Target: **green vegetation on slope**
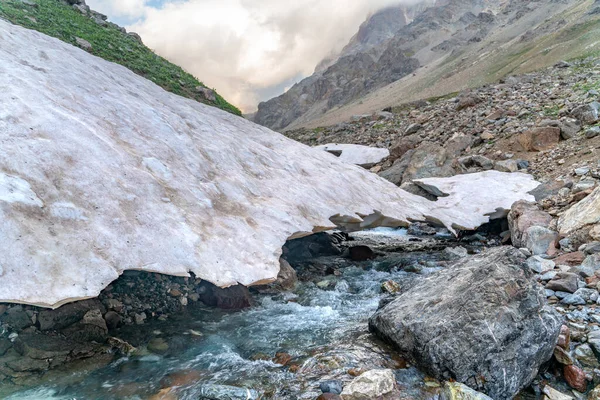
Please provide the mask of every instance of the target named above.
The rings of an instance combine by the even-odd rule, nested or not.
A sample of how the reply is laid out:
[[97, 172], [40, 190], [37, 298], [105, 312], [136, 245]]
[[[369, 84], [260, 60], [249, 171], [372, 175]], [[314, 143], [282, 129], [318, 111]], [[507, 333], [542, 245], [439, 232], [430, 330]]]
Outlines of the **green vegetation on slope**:
[[30, 28], [72, 44], [76, 46], [76, 37], [86, 40], [92, 45], [91, 53], [112, 62], [118, 63], [161, 86], [166, 90], [222, 109], [237, 115], [241, 115], [241, 111], [215, 92], [216, 98], [214, 102], [207, 100], [202, 94], [197, 92], [194, 88], [204, 85], [192, 75], [186, 72], [180, 67], [157, 55], [133, 37], [122, 32], [113, 24], [100, 25], [91, 18], [81, 13], [72, 7], [57, 0], [0, 0], [0, 17], [19, 25]]

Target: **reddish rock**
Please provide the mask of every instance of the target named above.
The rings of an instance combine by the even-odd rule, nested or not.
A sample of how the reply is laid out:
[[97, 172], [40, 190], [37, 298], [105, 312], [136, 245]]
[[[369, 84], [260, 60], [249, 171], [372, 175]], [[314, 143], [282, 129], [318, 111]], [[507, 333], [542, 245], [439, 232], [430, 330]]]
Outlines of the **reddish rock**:
[[512, 243], [516, 247], [526, 247], [528, 235], [528, 229], [537, 226], [547, 228], [553, 219], [551, 215], [544, 211], [540, 210], [536, 204], [522, 200], [515, 203], [512, 207], [508, 215], [508, 220]]
[[558, 346], [566, 350], [568, 350], [570, 345], [570, 330], [568, 326], [566, 325], [562, 325], [561, 327], [560, 334], [559, 334], [557, 346]]
[[587, 382], [586, 377], [584, 371], [580, 368], [574, 365], [566, 365], [563, 370], [565, 379], [569, 385], [576, 390], [580, 392], [586, 392], [587, 388]]
[[560, 128], [554, 127], [540, 127], [538, 128], [534, 128], [521, 134], [517, 138], [517, 142], [524, 151], [529, 151], [536, 152], [551, 149], [560, 142]]
[[348, 374], [354, 377], [357, 377], [361, 375], [365, 371], [360, 368], [352, 368], [348, 370]]
[[198, 370], [192, 369], [184, 370], [171, 373], [162, 378], [160, 381], [161, 388], [177, 387], [181, 387], [190, 386], [197, 383], [202, 377], [202, 373]]
[[273, 359], [273, 362], [284, 366], [288, 364], [292, 359], [292, 357], [289, 353], [278, 352]]
[[554, 259], [555, 265], [563, 265], [574, 266], [581, 265], [585, 258], [585, 253], [577, 251], [579, 252], [575, 252], [564, 254]]

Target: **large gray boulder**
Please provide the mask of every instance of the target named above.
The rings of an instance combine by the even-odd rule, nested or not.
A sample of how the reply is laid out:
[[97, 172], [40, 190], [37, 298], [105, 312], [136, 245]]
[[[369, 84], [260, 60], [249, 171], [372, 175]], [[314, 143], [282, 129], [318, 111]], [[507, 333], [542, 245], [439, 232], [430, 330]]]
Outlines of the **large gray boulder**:
[[511, 247], [500, 247], [461, 261], [448, 269], [425, 279], [376, 312], [371, 318], [369, 324], [371, 331], [394, 345], [398, 350], [426, 372], [441, 380], [456, 380], [484, 393], [497, 400], [511, 399], [534, 379], [541, 364], [550, 359], [559, 334], [562, 319], [555, 311], [546, 305], [543, 288], [531, 279], [531, 274], [523, 264], [524, 259], [519, 251]]

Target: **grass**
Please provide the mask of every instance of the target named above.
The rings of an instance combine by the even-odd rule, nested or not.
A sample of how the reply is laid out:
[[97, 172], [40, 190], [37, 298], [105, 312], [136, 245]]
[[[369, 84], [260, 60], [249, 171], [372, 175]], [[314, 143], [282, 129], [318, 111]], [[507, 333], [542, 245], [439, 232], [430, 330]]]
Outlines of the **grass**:
[[554, 106], [544, 108], [543, 112], [544, 116], [553, 117], [557, 117], [560, 113], [561, 109], [558, 105], [554, 105]]
[[157, 55], [150, 49], [132, 37], [122, 32], [115, 26], [111, 24], [104, 26], [98, 24], [72, 7], [57, 0], [28, 0], [38, 5], [28, 5], [19, 0], [0, 0], [0, 17], [18, 25], [38, 31], [66, 42], [75, 45], [77, 36], [89, 42], [92, 46], [90, 53], [109, 61], [123, 65], [137, 74], [150, 80], [168, 91], [224, 110], [241, 116], [241, 111], [215, 92], [217, 98], [214, 102], [207, 100], [194, 89], [199, 86], [206, 87], [199, 80], [176, 65]]

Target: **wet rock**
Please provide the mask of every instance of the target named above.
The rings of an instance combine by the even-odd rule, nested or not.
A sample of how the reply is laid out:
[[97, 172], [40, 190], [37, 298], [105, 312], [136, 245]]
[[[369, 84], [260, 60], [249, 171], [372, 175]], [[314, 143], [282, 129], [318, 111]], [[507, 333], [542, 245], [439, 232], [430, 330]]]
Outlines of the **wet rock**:
[[577, 274], [566, 272], [559, 272], [555, 277], [547, 283], [546, 288], [551, 290], [571, 293], [575, 293], [578, 289], [579, 278]]
[[575, 365], [565, 365], [563, 371], [565, 379], [570, 386], [578, 391], [583, 393], [587, 391], [587, 382], [585, 374], [582, 369]]
[[283, 258], [293, 266], [299, 262], [310, 260], [322, 256], [327, 256], [340, 255], [342, 252], [339, 245], [339, 240], [333, 235], [326, 233], [318, 233], [306, 237], [292, 240], [290, 240], [283, 246]]
[[108, 336], [108, 328], [100, 310], [95, 309], [87, 312], [82, 319], [82, 320], [62, 330], [61, 332], [71, 339], [83, 343], [94, 341], [100, 343], [104, 342]]
[[202, 282], [200, 286], [200, 300], [208, 306], [224, 309], [238, 310], [252, 306], [252, 299], [247, 287], [238, 285], [223, 289], [207, 282]]
[[561, 133], [560, 128], [550, 127], [541, 127], [537, 128], [534, 128], [521, 134], [517, 138], [518, 143], [524, 151], [536, 152], [550, 149], [559, 143]]
[[194, 369], [188, 369], [186, 370], [178, 371], [170, 373], [164, 377], [160, 380], [160, 384], [161, 388], [182, 387], [189, 386], [195, 384], [202, 379], [202, 372], [198, 370]]
[[325, 381], [320, 383], [320, 390], [324, 393], [329, 393], [336, 394], [338, 395], [342, 393], [343, 387], [341, 382], [336, 380], [337, 381]]
[[545, 305], [545, 295], [543, 289], [531, 279], [531, 273], [523, 264], [523, 256], [516, 248], [504, 247], [490, 250], [462, 261], [416, 284], [374, 315], [370, 320], [369, 325], [371, 330], [394, 345], [428, 373], [440, 380], [454, 379], [484, 393], [495, 399], [511, 399], [534, 379], [541, 364], [551, 358], [559, 333], [562, 319], [553, 309]]
[[384, 282], [381, 286], [382, 292], [390, 294], [396, 294], [400, 292], [401, 292], [402, 288], [398, 283], [392, 280], [391, 280]]
[[396, 382], [394, 374], [392, 370], [386, 369], [388, 370], [374, 370], [368, 371], [356, 378], [350, 383], [344, 387], [341, 395], [344, 400], [371, 400], [379, 398], [381, 396], [392, 394], [396, 389]]
[[153, 338], [148, 342], [147, 346], [148, 350], [154, 353], [160, 354], [164, 354], [169, 350], [169, 346], [167, 342], [164, 338]]
[[122, 318], [121, 317], [117, 312], [113, 311], [110, 311], [105, 314], [104, 318], [108, 329], [110, 330], [118, 328], [118, 327], [121, 323]]
[[491, 398], [484, 394], [476, 391], [465, 385], [457, 382], [445, 382], [444, 385], [441, 400], [492, 400]]
[[365, 261], [370, 260], [376, 257], [376, 256], [372, 249], [367, 246], [362, 245], [360, 246], [354, 246], [349, 248], [349, 253], [351, 261]]
[[252, 389], [240, 388], [231, 386], [211, 384], [205, 384], [198, 387], [199, 400], [258, 400], [260, 397], [259, 393]]
[[284, 366], [288, 365], [291, 361], [293, 357], [289, 354], [284, 352], [277, 352], [274, 357], [273, 360], [274, 363]]
[[535, 203], [524, 201], [517, 201], [512, 207], [508, 215], [508, 220], [512, 243], [516, 247], [526, 247], [529, 234], [528, 233], [528, 229], [537, 226], [547, 228], [552, 220], [552, 216], [546, 212], [540, 210]]
[[19, 331], [34, 324], [31, 319], [23, 307], [18, 305], [8, 309], [0, 318], [0, 322], [4, 323], [11, 327], [15, 330]]
[[55, 310], [41, 310], [39, 313], [37, 318], [40, 330], [44, 331], [55, 330], [60, 330], [68, 327], [83, 319], [86, 314], [92, 310], [99, 310], [101, 313], [106, 312], [104, 306], [98, 299], [91, 299], [67, 304]]

